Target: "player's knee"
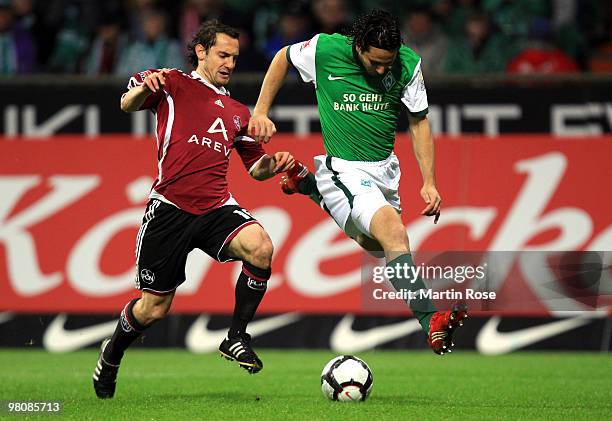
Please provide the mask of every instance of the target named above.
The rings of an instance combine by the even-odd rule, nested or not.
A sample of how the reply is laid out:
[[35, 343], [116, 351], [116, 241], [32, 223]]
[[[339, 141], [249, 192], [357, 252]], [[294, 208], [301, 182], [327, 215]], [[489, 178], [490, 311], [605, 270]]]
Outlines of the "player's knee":
[[395, 224], [387, 228], [384, 232], [379, 234], [377, 239], [380, 244], [385, 252], [395, 251], [396, 252], [405, 252], [409, 251], [408, 240], [405, 228], [402, 224]]
[[252, 264], [263, 269], [267, 269], [271, 267], [272, 256], [274, 249], [273, 245], [270, 239], [266, 235], [266, 237], [261, 239], [261, 240], [251, 251], [247, 260]]

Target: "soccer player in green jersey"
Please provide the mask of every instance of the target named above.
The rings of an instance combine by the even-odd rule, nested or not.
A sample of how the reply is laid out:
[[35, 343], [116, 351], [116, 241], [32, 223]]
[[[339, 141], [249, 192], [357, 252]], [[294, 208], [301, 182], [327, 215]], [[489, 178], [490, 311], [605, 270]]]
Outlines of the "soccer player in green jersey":
[[[394, 152], [395, 130], [400, 113], [405, 106], [408, 111], [413, 148], [423, 177], [422, 198], [427, 203], [421, 214], [433, 217], [436, 223], [440, 213], [441, 198], [436, 188], [435, 181], [433, 141], [427, 116], [428, 105], [420, 58], [415, 52], [402, 44], [398, 20], [388, 12], [375, 10], [355, 21], [349, 36], [318, 34], [308, 41], [283, 47], [275, 56], [267, 72], [249, 126], [249, 133], [259, 141], [268, 142], [276, 130], [268, 115], [271, 105], [286, 76], [290, 65], [296, 68], [304, 82], [312, 82], [315, 87], [326, 154], [315, 157], [315, 175], [310, 174], [303, 165], [297, 166], [284, 181], [283, 190], [289, 194], [298, 192], [309, 195], [327, 212], [346, 233], [369, 252], [384, 251], [387, 265], [396, 268], [414, 266], [410, 251], [408, 237], [400, 216], [400, 200], [398, 190], [400, 178], [400, 164]], [[453, 333], [468, 315], [464, 304], [458, 303], [449, 311], [438, 311], [429, 298], [413, 298], [408, 304], [428, 336], [428, 342], [435, 353], [442, 354], [451, 350]], [[398, 270], [390, 280], [396, 290], [418, 291], [426, 288], [421, 278], [403, 278], [400, 273], [412, 273]]]

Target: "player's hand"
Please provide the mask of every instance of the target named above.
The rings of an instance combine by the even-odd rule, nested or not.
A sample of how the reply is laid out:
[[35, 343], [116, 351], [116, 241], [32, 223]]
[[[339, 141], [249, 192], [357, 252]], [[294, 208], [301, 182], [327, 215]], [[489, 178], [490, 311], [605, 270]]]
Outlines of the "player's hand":
[[273, 157], [275, 162], [274, 173], [280, 173], [288, 171], [292, 169], [295, 165], [295, 160], [293, 156], [288, 152], [276, 152]]
[[161, 90], [165, 86], [166, 80], [165, 76], [171, 71], [168, 69], [164, 68], [159, 71], [148, 74], [145, 78], [142, 86], [149, 90], [151, 93], [155, 93]]
[[248, 129], [247, 134], [258, 142], [268, 143], [273, 135], [276, 133], [276, 128], [273, 122], [269, 119], [267, 115], [258, 114], [254, 114], [249, 121]]
[[431, 184], [423, 186], [420, 192], [423, 199], [428, 205], [422, 210], [421, 214], [428, 216], [434, 216], [434, 223], [437, 223], [440, 216], [441, 201], [442, 200], [435, 186]]

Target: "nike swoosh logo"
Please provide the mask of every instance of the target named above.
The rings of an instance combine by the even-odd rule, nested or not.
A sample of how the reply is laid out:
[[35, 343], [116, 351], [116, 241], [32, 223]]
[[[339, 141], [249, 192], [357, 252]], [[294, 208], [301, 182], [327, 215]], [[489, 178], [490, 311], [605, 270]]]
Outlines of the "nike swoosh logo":
[[[207, 327], [210, 320], [210, 315], [200, 315], [188, 330], [185, 339], [185, 343], [188, 350], [197, 353], [204, 353], [216, 351], [221, 343], [227, 335], [228, 328], [212, 330]], [[296, 322], [301, 319], [300, 313], [287, 313], [248, 323], [248, 331], [252, 337], [260, 336], [277, 329]]]
[[335, 77], [330, 74], [328, 76], [328, 80], [332, 81], [344, 79], [346, 77]]
[[14, 313], [12, 312], [8, 312], [8, 311], [6, 312], [1, 312], [0, 315], [0, 324], [3, 323], [4, 323], [10, 320], [14, 317]]
[[66, 330], [64, 326], [67, 319], [67, 314], [61, 313], [54, 319], [45, 332], [43, 338], [43, 345], [45, 349], [51, 352], [71, 352], [100, 341], [112, 335], [118, 323], [118, 319], [95, 325], [77, 329]]
[[389, 325], [376, 327], [363, 331], [355, 331], [352, 327], [355, 318], [354, 315], [346, 315], [335, 327], [330, 337], [330, 346], [333, 351], [346, 354], [355, 353], [371, 349], [381, 344], [394, 340], [421, 330], [421, 327], [417, 319], [412, 319]]
[[576, 317], [547, 323], [543, 325], [531, 327], [510, 332], [499, 332], [498, 327], [501, 321], [501, 317], [497, 316], [491, 318], [480, 331], [476, 339], [476, 348], [480, 353], [488, 355], [497, 355], [511, 352], [516, 350], [541, 341], [587, 324], [593, 320], [593, 315], [584, 314]]

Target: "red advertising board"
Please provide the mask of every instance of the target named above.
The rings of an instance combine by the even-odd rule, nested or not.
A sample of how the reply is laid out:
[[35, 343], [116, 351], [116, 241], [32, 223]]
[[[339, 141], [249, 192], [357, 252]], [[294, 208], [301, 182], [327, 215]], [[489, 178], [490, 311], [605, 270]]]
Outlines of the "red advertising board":
[[[134, 290], [134, 256], [135, 240], [156, 169], [154, 141], [118, 136], [91, 139], [63, 137], [44, 140], [0, 140], [0, 309], [37, 313], [64, 311], [94, 313], [114, 312], [138, 292]], [[421, 179], [408, 137], [399, 136], [396, 148], [403, 170], [401, 189], [403, 214], [413, 250], [439, 251], [544, 250], [612, 250], [612, 201], [609, 197], [612, 175], [608, 160], [612, 157], [612, 138], [558, 140], [547, 136], [511, 136], [496, 138], [441, 138], [436, 141], [437, 184], [443, 198], [443, 209], [439, 224], [418, 214], [425, 205], [419, 195]], [[272, 278], [261, 310], [268, 312], [298, 311], [312, 313], [362, 312], [360, 292], [362, 255], [357, 245], [343, 234], [333, 221], [304, 196], [281, 194], [277, 178], [260, 183], [249, 178], [238, 159], [231, 160], [230, 185], [233, 196], [259, 219], [275, 243]], [[177, 312], [230, 312], [233, 307], [233, 285], [240, 269], [239, 263], [217, 264], [198, 250], [188, 257], [187, 280], [179, 289], [172, 309]], [[299, 138], [281, 134], [265, 147], [270, 151], [288, 150], [312, 167], [312, 156], [323, 153], [321, 137]], [[501, 289], [520, 285], [529, 288], [529, 282], [509, 275]], [[535, 313], [547, 314], [546, 305], [535, 307]]]

